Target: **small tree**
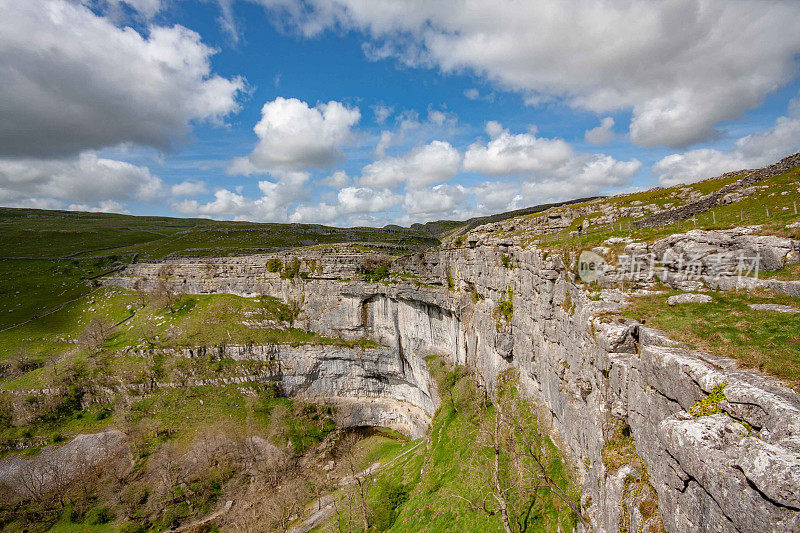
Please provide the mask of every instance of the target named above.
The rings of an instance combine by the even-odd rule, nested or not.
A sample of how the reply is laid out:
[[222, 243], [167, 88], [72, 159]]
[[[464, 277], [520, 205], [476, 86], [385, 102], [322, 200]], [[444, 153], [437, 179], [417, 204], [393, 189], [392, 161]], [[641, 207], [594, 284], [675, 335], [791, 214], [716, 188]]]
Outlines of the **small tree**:
[[78, 337], [78, 346], [85, 350], [95, 351], [100, 348], [107, 338], [111, 330], [112, 324], [107, 320], [103, 318], [96, 318], [91, 320]]
[[579, 520], [583, 520], [574, 497], [553, 479], [551, 463], [558, 458], [556, 449], [541, 430], [534, 406], [519, 393], [517, 371], [509, 370], [498, 376], [495, 392], [491, 404], [484, 399], [482, 411], [486, 413], [480, 425], [476, 438], [476, 447], [468, 467], [470, 476], [484, 481], [475, 485], [484, 488], [478, 500], [458, 495], [456, 497], [467, 502], [473, 510], [479, 510], [490, 516], [499, 516], [506, 533], [527, 531], [533, 508], [544, 498], [551, 498], [565, 504]]
[[152, 298], [157, 305], [162, 309], [173, 311], [175, 305], [182, 295], [181, 291], [177, 290], [173, 284], [162, 278], [159, 278], [153, 291]]
[[140, 277], [136, 279], [133, 283], [132, 287], [136, 294], [136, 301], [141, 307], [145, 307], [148, 304], [150, 297], [149, 293], [147, 291], [146, 283], [144, 279]]

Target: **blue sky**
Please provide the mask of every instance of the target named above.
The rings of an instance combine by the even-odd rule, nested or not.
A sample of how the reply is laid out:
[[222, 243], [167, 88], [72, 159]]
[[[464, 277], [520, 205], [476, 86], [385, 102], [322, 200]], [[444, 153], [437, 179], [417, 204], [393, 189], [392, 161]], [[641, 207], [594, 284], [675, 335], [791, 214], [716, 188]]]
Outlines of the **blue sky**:
[[796, 2], [688, 0], [661, 4], [580, 0], [528, 2], [475, 0], [444, 1], [282, 0], [0, 0], [5, 17], [0, 23], [0, 205], [266, 221], [316, 222], [343, 226], [401, 224], [444, 218], [459, 219], [556, 200], [694, 181], [735, 169], [759, 167], [800, 149], [800, 116], [798, 68], [800, 6]]

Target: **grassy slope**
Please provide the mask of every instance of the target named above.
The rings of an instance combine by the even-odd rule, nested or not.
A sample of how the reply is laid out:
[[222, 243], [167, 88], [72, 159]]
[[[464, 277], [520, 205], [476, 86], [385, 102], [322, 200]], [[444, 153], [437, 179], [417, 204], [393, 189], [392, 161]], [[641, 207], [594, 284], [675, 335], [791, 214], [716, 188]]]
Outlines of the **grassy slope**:
[[800, 315], [775, 312], [757, 311], [750, 308], [749, 304], [764, 303], [781, 304], [800, 308], [800, 298], [794, 298], [762, 292], [749, 295], [740, 292], [712, 293], [713, 302], [706, 304], [680, 304], [673, 307], [666, 305], [666, 298], [678, 292], [669, 292], [665, 294], [634, 299], [624, 315], [643, 321], [648, 325], [668, 331], [675, 338], [713, 354], [734, 357], [746, 367], [755, 368], [783, 379], [800, 393]]
[[[578, 220], [554, 238], [548, 238], [542, 245], [549, 248], [576, 247], [587, 248], [600, 245], [609, 237], [630, 237], [640, 241], [652, 241], [672, 234], [685, 232], [692, 229], [723, 229], [746, 225], [763, 225], [762, 233], [789, 236], [800, 237], [800, 229], [786, 230], [786, 225], [800, 220], [800, 216], [794, 212], [793, 201], [797, 202], [800, 185], [800, 167], [786, 173], [763, 180], [756, 185], [766, 187], [738, 202], [716, 207], [692, 219], [660, 227], [628, 230], [628, 223], [638, 219], [624, 217], [617, 221], [615, 229], [607, 229], [578, 236], [569, 236], [569, 232], [577, 230], [577, 226], [585, 219]], [[736, 176], [724, 178], [707, 180], [693, 184], [653, 190], [600, 200], [595, 203], [596, 215], [589, 215], [586, 220], [602, 214], [603, 206], [612, 204], [621, 207], [628, 207], [636, 203], [664, 205], [670, 203], [681, 206], [684, 202], [675, 196], [682, 189], [692, 189], [704, 194], [717, 190], [735, 180]], [[533, 234], [522, 234], [519, 230], [512, 235], [521, 236], [524, 242], [531, 242], [540, 236]], [[558, 207], [551, 212], [559, 212]]]
[[[206, 256], [268, 252], [301, 246], [347, 242], [365, 242], [398, 246], [402, 249], [414, 250], [437, 244], [437, 240], [427, 229], [387, 228], [337, 228], [314, 225], [288, 224], [265, 224], [157, 217], [138, 217], [125, 215], [0, 208], [0, 329], [55, 309], [72, 299], [91, 292], [93, 285], [89, 279], [131, 261], [135, 254], [142, 259], [157, 259], [169, 255]], [[13, 258], [40, 258], [35, 260]]]
[[[487, 488], [468, 467], [476, 447], [476, 436], [481, 421], [492, 415], [492, 410], [475, 409], [474, 399], [477, 393], [471, 377], [463, 375], [454, 387], [455, 408], [447, 401], [443, 401], [432, 422], [427, 441], [398, 444], [384, 439], [370, 445], [379, 449], [379, 453], [371, 453], [361, 464], [362, 469], [376, 460], [387, 465], [378, 472], [368, 496], [376, 517], [393, 514], [394, 518], [385, 530], [396, 532], [504, 531], [498, 516], [488, 516], [481, 511], [474, 510], [462, 497], [478, 501]], [[559, 523], [562, 531], [571, 531], [575, 525], [575, 518], [566, 506], [543, 489], [531, 515], [527, 531], [536, 532], [556, 531]], [[555, 457], [549, 465], [549, 473], [565, 491], [570, 489], [570, 475], [567, 467], [558, 456], [554, 444], [547, 438], [547, 444]], [[387, 509], [385, 497], [387, 487], [402, 487], [408, 499], [395, 509]], [[447, 366], [441, 359], [431, 359], [429, 366], [442, 389]], [[326, 524], [320, 527], [319, 531], [337, 531], [335, 516]], [[337, 518], [344, 531], [348, 530], [346, 516]], [[355, 519], [350, 525], [354, 531], [360, 531], [360, 523]], [[404, 452], [413, 448], [411, 452], [398, 458]]]

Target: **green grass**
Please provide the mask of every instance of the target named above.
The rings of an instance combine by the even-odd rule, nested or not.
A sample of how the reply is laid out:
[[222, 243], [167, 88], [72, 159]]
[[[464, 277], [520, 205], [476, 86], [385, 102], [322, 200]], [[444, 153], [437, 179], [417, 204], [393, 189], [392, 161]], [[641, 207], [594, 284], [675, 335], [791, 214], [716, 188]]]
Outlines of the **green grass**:
[[[411, 229], [394, 226], [385, 228], [339, 228], [302, 224], [263, 224], [160, 217], [138, 217], [126, 215], [0, 208], [0, 330], [47, 312], [91, 290], [91, 283], [83, 280], [109, 271], [115, 262], [128, 263], [136, 256], [140, 259], [158, 259], [170, 255], [193, 256], [215, 256], [238, 255], [275, 251], [311, 245], [345, 243], [364, 243], [368, 246], [384, 246], [395, 254], [427, 248], [438, 243], [438, 239], [423, 227]], [[20, 258], [41, 258], [36, 260]]]
[[[650, 242], [677, 233], [681, 233], [694, 229], [723, 229], [749, 225], [763, 225], [762, 233], [800, 238], [800, 230], [788, 231], [786, 225], [800, 220], [800, 215], [795, 214], [793, 202], [797, 200], [800, 183], [800, 168], [763, 180], [757, 186], [767, 186], [738, 202], [716, 207], [692, 219], [654, 228], [644, 228], [628, 230], [629, 224], [641, 218], [623, 217], [615, 221], [614, 229], [606, 227], [601, 231], [591, 232], [571, 237], [568, 232], [575, 231], [582, 221], [602, 215], [602, 205], [628, 206], [635, 201], [663, 206], [669, 202], [677, 206], [685, 203], [674, 196], [680, 189], [688, 187], [704, 194], [717, 190], [736, 180], [736, 176], [720, 179], [707, 180], [693, 184], [653, 190], [600, 200], [587, 205], [593, 205], [597, 213], [574, 221], [570, 226], [558, 234], [549, 236], [541, 243], [542, 247], [553, 249], [568, 247], [583, 249], [598, 246], [611, 237], [630, 237], [638, 241]], [[509, 234], [519, 236], [524, 244], [539, 239], [539, 235], [517, 230]], [[556, 212], [570, 208], [562, 207], [547, 212]]]
[[[111, 325], [131, 317], [115, 328], [101, 348], [101, 353], [116, 355], [107, 369], [112, 375], [130, 374], [141, 366], [135, 357], [118, 357], [119, 353], [129, 348], [159, 348], [259, 344], [287, 344], [295, 346], [306, 344], [320, 344], [367, 348], [376, 347], [377, 343], [366, 339], [350, 341], [324, 336], [289, 326], [287, 320], [296, 315], [292, 307], [273, 297], [247, 298], [227, 294], [211, 295], [183, 295], [170, 310], [151, 303], [142, 307], [135, 293], [112, 287], [102, 287], [89, 296], [84, 296], [58, 312], [0, 334], [3, 349], [0, 353], [0, 363], [9, 364], [22, 354], [40, 366], [18, 376], [6, 378], [0, 387], [6, 389], [44, 388], [51, 385], [53, 373], [87, 356], [87, 351], [79, 348], [75, 342], [84, 328], [94, 320], [102, 320]], [[245, 325], [244, 320], [255, 321], [270, 320], [274, 323], [269, 327], [262, 327], [257, 324]], [[55, 360], [61, 360], [55, 366], [47, 364]]]
[[748, 294], [741, 292], [711, 293], [713, 301], [706, 304], [682, 304], [674, 306], [666, 306], [666, 299], [675, 292], [633, 299], [631, 305], [623, 312], [627, 316], [644, 322], [649, 326], [665, 330], [674, 338], [679, 339], [694, 347], [716, 355], [732, 357], [738, 360], [744, 367], [758, 369], [781, 379], [800, 392], [800, 321], [797, 314], [750, 310], [749, 304], [760, 303], [774, 303], [800, 308], [800, 298], [762, 292]]
[[[461, 497], [478, 499], [485, 487], [466, 467], [470, 462], [476, 447], [476, 434], [482, 419], [492, 415], [491, 409], [476, 411], [469, 406], [477, 393], [469, 375], [461, 371], [454, 388], [455, 407], [445, 400], [437, 411], [429, 431], [429, 441], [404, 443], [378, 438], [372, 441], [370, 453], [365, 453], [360, 465], [364, 468], [376, 460], [389, 465], [379, 471], [369, 494], [369, 500], [377, 518], [391, 515], [391, 523], [385, 530], [396, 532], [503, 531], [499, 516], [489, 516], [472, 508]], [[564, 505], [544, 490], [532, 512], [528, 531], [544, 532], [555, 531], [559, 524], [564, 531], [571, 531], [575, 525], [575, 518]], [[570, 491], [570, 476], [552, 441], [545, 439], [553, 458], [548, 467], [549, 473], [564, 490]], [[439, 359], [431, 359], [429, 365], [438, 382], [443, 386], [445, 377], [450, 373], [446, 363]], [[394, 498], [402, 503], [393, 509], [387, 508], [386, 494], [399, 496], [401, 492], [406, 494], [406, 498]], [[354, 531], [360, 531], [360, 522], [354, 518], [352, 525]], [[346, 517], [340, 517], [341, 526], [347, 530]], [[411, 452], [399, 458], [400, 454], [413, 448]]]

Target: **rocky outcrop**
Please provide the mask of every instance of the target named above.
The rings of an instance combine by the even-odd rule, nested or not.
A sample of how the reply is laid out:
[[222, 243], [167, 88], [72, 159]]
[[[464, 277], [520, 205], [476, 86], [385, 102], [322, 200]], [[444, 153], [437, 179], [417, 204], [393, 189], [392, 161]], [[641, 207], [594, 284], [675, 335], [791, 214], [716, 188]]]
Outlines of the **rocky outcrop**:
[[[604, 265], [599, 281], [605, 285], [617, 285], [624, 280], [635, 281], [650, 281], [657, 278], [664, 283], [678, 290], [694, 290], [709, 288], [722, 290], [764, 288], [792, 296], [800, 296], [800, 281], [763, 278], [762, 273], [775, 271], [800, 262], [800, 240], [769, 235], [756, 235], [762, 226], [748, 226], [722, 230], [692, 230], [685, 233], [674, 234], [651, 243], [633, 242], [626, 245], [616, 265]], [[598, 246], [594, 251], [602, 255], [609, 249]]]
[[66, 488], [73, 480], [82, 475], [88, 475], [95, 466], [108, 461], [120, 461], [120, 468], [129, 470], [133, 465], [125, 435], [116, 429], [98, 433], [78, 435], [62, 446], [45, 447], [39, 454], [29, 459], [14, 455], [0, 461], [0, 483], [21, 497], [37, 499], [51, 491]]
[[[625, 305], [626, 294], [613, 288], [592, 293], [578, 281], [560, 255], [509, 245], [482, 246], [478, 241], [463, 248], [445, 248], [395, 262], [392, 269], [426, 276], [415, 281], [385, 284], [348, 280], [287, 280], [263, 271], [252, 277], [240, 273], [247, 260], [217, 276], [186, 279], [187, 291], [262, 293], [303, 303], [302, 325], [314, 331], [344, 338], [369, 337], [390, 348], [369, 365], [371, 371], [421, 388], [420, 376], [424, 376], [424, 357], [435, 352], [472, 367], [490, 388], [498, 374], [509, 367], [517, 367], [524, 390], [542, 406], [542, 418], [574, 465], [583, 489], [581, 501], [595, 531], [615, 531], [620, 523], [621, 503], [627, 514], [626, 523], [648, 532], [661, 520], [668, 531], [787, 531], [800, 529], [800, 508], [796, 501], [797, 473], [800, 466], [800, 400], [795, 392], [756, 372], [739, 370], [734, 361], [691, 350], [655, 331], [619, 317], [618, 310]], [[658, 496], [660, 516], [645, 517], [638, 511], [625, 487], [627, 476], [611, 470], [603, 463], [603, 448], [619, 426], [628, 426], [646, 473], [640, 472]], [[400, 389], [382, 383], [380, 395], [358, 394], [364, 377], [352, 378], [354, 360], [344, 360], [319, 383], [318, 391], [347, 390], [350, 401], [367, 405]], [[712, 415], [697, 417], [690, 413], [694, 404], [714, 391], [723, 386], [723, 396]], [[112, 282], [123, 287], [156, 271], [156, 267], [136, 266]], [[757, 247], [764, 243], [747, 233], [729, 235], [734, 242]], [[684, 242], [678, 237], [663, 244], [663, 254]], [[170, 282], [181, 283], [179, 272], [188, 267], [176, 263]], [[315, 372], [300, 362], [297, 373]], [[435, 406], [435, 395], [429, 394], [428, 409]], [[709, 247], [706, 256], [725, 252]], [[410, 402], [428, 401], [417, 395]], [[386, 414], [394, 407], [378, 407]]]

